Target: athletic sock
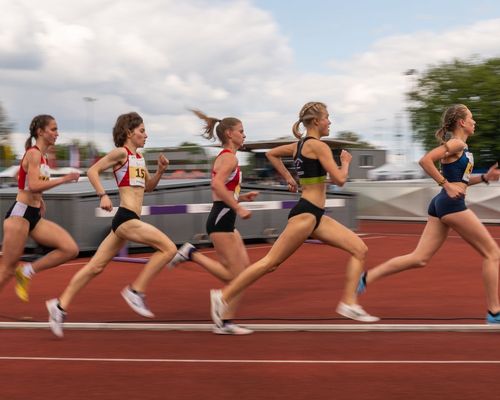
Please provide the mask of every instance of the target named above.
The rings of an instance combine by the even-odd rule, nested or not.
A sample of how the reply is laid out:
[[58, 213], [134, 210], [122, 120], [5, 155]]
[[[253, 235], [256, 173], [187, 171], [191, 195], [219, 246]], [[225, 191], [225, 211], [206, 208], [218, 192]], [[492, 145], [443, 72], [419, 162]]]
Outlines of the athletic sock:
[[24, 263], [22, 269], [23, 274], [27, 277], [31, 279], [34, 274], [36, 273], [31, 263]]
[[199, 250], [195, 247], [191, 247], [189, 250], [188, 254], [188, 258], [191, 262], [192, 258], [192, 254], [197, 251]]

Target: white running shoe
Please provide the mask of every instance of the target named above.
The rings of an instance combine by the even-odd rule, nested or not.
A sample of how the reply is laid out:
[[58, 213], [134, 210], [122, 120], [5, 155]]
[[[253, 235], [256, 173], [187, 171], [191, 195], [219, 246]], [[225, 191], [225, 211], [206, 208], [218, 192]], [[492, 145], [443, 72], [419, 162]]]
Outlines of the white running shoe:
[[210, 290], [211, 310], [211, 316], [214, 323], [216, 327], [223, 328], [223, 322], [222, 318], [227, 308], [227, 304], [223, 301], [222, 296], [222, 290]]
[[156, 316], [149, 309], [146, 304], [145, 297], [145, 293], [135, 293], [131, 290], [130, 286], [126, 286], [121, 292], [122, 296], [127, 303], [135, 312], [144, 317], [149, 318], [153, 318]]
[[213, 329], [213, 333], [217, 334], [226, 335], [247, 335], [253, 333], [254, 331], [250, 329], [243, 327], [231, 322], [231, 323], [227, 322], [229, 323], [225, 323], [222, 327], [216, 326]]
[[176, 267], [178, 264], [191, 260], [190, 254], [197, 249], [196, 248], [196, 247], [191, 244], [192, 243], [186, 242], [178, 249], [175, 255], [172, 259], [167, 265], [167, 269], [172, 269]]
[[349, 305], [345, 303], [340, 302], [337, 307], [336, 312], [341, 315], [347, 318], [362, 322], [376, 322], [380, 320], [378, 317], [370, 315], [358, 304]]
[[56, 298], [46, 301], [46, 307], [48, 311], [49, 315], [49, 320], [48, 318], [50, 328], [53, 334], [61, 339], [64, 335], [63, 330], [63, 323], [67, 314], [67, 313], [63, 311], [58, 307], [59, 302], [60, 301]]

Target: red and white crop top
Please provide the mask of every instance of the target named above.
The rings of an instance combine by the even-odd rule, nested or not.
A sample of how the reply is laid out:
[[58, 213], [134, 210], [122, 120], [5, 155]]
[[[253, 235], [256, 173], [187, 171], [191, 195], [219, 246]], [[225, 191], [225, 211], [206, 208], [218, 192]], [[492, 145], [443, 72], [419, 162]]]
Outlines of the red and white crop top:
[[18, 177], [18, 189], [29, 191], [30, 190], [29, 186], [28, 177], [27, 171], [23, 167], [23, 162], [25, 157], [28, 152], [34, 149], [38, 150], [40, 152], [41, 162], [39, 172], [39, 180], [48, 181], [50, 178], [50, 170], [47, 159], [43, 155], [40, 150], [36, 145], [29, 148], [25, 153], [21, 161]]
[[128, 148], [124, 146], [124, 147], [127, 152], [128, 156], [126, 161], [119, 167], [113, 171], [118, 187], [134, 186], [135, 187], [145, 187], [145, 181], [146, 171], [145, 160], [139, 153], [133, 154]]
[[[240, 185], [242, 176], [241, 171], [239, 165], [238, 164], [225, 181], [225, 185], [228, 190], [234, 193], [234, 198], [238, 201], [240, 190]], [[233, 153], [228, 149], [223, 149], [217, 156], [216, 158], [223, 154], [228, 152]], [[216, 173], [212, 167], [211, 176], [215, 178]]]

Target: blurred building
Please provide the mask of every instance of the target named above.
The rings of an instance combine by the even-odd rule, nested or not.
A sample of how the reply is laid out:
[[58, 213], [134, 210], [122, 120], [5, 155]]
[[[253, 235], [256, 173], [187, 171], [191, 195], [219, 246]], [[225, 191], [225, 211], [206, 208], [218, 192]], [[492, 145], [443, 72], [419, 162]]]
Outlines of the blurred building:
[[426, 173], [420, 166], [417, 162], [412, 162], [410, 163], [388, 163], [381, 166], [377, 168], [373, 169], [368, 172], [368, 178], [371, 180], [396, 180], [417, 179], [421, 179], [426, 177]]
[[[341, 149], [347, 150], [352, 156], [349, 172], [349, 179], [368, 179], [368, 173], [386, 163], [387, 151], [379, 149], [368, 148], [350, 147], [358, 143], [344, 140], [326, 138], [321, 140], [329, 145], [332, 150], [333, 156], [337, 164], [341, 165], [340, 156]], [[291, 138], [289, 139], [267, 140], [266, 141], [250, 142], [245, 143], [244, 150], [254, 153], [254, 163], [251, 170], [252, 176], [245, 177], [254, 180], [274, 181], [283, 179], [277, 173], [267, 159], [265, 155], [265, 151], [278, 146], [292, 143], [298, 140]], [[295, 176], [295, 169], [292, 157], [284, 158], [283, 162], [289, 171]]]
[[149, 173], [154, 173], [157, 168], [157, 161], [160, 154], [164, 154], [169, 161], [169, 165], [167, 170], [164, 175], [164, 178], [171, 179], [190, 179], [209, 178], [211, 169], [212, 158], [207, 150], [200, 146], [185, 146], [181, 147], [148, 148], [143, 152], [144, 156]]

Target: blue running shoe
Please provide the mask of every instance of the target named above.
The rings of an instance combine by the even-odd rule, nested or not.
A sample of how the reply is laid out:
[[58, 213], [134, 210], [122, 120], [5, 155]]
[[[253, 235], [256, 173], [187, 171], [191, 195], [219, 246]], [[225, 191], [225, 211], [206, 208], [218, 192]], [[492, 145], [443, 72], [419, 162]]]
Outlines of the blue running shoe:
[[359, 279], [358, 285], [356, 290], [356, 294], [359, 295], [363, 294], [366, 290], [366, 278], [367, 272], [363, 272]]
[[500, 313], [492, 314], [489, 310], [486, 317], [486, 322], [489, 324], [500, 324]]

